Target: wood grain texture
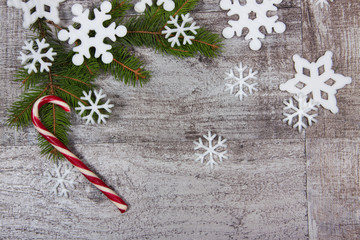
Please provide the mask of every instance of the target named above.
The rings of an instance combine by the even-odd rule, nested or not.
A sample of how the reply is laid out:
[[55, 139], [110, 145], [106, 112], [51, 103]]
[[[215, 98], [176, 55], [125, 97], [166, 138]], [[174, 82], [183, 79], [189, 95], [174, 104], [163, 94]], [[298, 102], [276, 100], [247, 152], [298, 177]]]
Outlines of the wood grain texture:
[[[52, 162], [39, 156], [35, 130], [31, 127], [18, 131], [6, 127], [6, 110], [21, 93], [20, 87], [11, 81], [19, 63], [17, 57], [23, 43], [29, 33], [22, 28], [22, 15], [20, 11], [6, 6], [4, 1], [0, 1], [0, 43], [0, 68], [0, 142], [0, 239], [195, 239], [359, 239], [360, 230], [359, 189], [359, 87], [359, 15], [360, 3], [356, 0], [336, 1], [323, 11], [308, 1], [284, 0], [279, 7], [278, 16], [288, 27], [284, 34], [268, 34], [260, 51], [251, 51], [243, 38], [224, 39], [224, 52], [216, 59], [203, 58], [181, 59], [156, 53], [151, 49], [137, 48], [133, 51], [146, 63], [147, 69], [153, 72], [151, 81], [142, 88], [127, 87], [108, 76], [102, 76], [97, 81], [115, 105], [112, 116], [106, 125], [86, 126], [74, 114], [70, 148], [131, 205], [128, 213], [120, 214], [105, 197], [79, 174], [79, 183], [69, 199], [49, 195], [43, 176], [44, 172], [52, 167]], [[334, 69], [339, 73], [352, 77], [353, 82], [337, 93], [339, 113], [335, 115], [321, 110], [316, 124], [303, 135], [282, 122], [282, 102], [289, 94], [279, 91], [279, 85], [295, 75], [292, 56], [297, 53], [313, 62], [327, 50], [334, 51]], [[228, 159], [212, 171], [194, 160], [193, 142], [210, 130], [228, 139]], [[259, 91], [242, 102], [225, 92], [225, 73], [240, 62], [258, 71]], [[193, 16], [198, 24], [220, 34], [229, 19], [220, 8], [218, 1], [204, 0], [196, 7]], [[71, 19], [70, 6], [79, 1], [69, 0], [61, 4], [61, 17], [64, 23]], [[100, 1], [80, 1], [87, 7]]]

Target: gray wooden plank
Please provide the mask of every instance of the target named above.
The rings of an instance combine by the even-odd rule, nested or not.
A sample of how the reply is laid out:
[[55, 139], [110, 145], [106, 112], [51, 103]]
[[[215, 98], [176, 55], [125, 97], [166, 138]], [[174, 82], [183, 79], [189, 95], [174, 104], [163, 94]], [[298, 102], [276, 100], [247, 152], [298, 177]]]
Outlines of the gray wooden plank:
[[359, 74], [358, 63], [360, 59], [359, 47], [360, 3], [356, 1], [337, 1], [330, 3], [330, 7], [322, 9], [312, 5], [307, 1], [303, 1], [303, 38], [307, 40], [303, 42], [303, 56], [310, 61], [315, 61], [328, 50], [334, 53], [333, 62], [335, 71], [346, 76], [352, 77], [352, 83], [339, 90], [336, 96], [340, 110], [338, 114], [333, 114], [323, 108], [319, 112], [318, 122], [306, 132], [306, 152], [308, 168], [307, 174], [308, 178], [309, 232], [310, 239], [359, 239], [359, 231], [360, 227], [358, 198], [359, 194], [359, 136], [360, 132], [359, 117], [359, 101], [360, 93], [357, 84], [359, 80]]
[[[212, 171], [194, 160], [193, 143], [188, 141], [180, 142], [156, 143], [77, 145], [75, 147], [85, 161], [112, 187], [130, 203], [129, 213], [120, 214], [110, 202], [81, 176], [79, 176], [80, 183], [68, 199], [51, 196], [45, 191], [47, 186], [42, 180], [41, 176], [45, 170], [51, 168], [51, 163], [40, 157], [36, 146], [2, 147], [0, 182], [1, 196], [2, 238], [28, 238], [47, 239], [54, 236], [58, 239], [97, 239], [101, 237], [108, 239], [262, 239], [286, 239], [292, 237], [302, 239], [306, 238], [307, 230], [305, 181], [303, 140], [255, 140], [241, 142], [229, 141], [229, 159]], [[24, 160], [24, 152], [28, 153]]]

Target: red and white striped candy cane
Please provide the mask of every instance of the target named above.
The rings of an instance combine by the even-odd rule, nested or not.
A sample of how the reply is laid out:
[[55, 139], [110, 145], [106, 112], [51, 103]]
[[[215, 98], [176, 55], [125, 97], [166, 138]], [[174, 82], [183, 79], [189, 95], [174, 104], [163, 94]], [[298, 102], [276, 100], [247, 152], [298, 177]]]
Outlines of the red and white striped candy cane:
[[35, 127], [40, 134], [61, 153], [64, 157], [68, 159], [70, 163], [74, 165], [86, 178], [116, 205], [120, 212], [124, 213], [127, 209], [127, 204], [112, 190], [95, 174], [77, 157], [57, 138], [50, 132], [46, 128], [41, 122], [39, 118], [39, 110], [44, 104], [49, 103], [55, 104], [61, 107], [64, 111], [70, 112], [70, 108], [66, 102], [62, 99], [58, 97], [54, 96], [44, 96], [37, 100], [34, 104], [32, 111], [32, 121]]

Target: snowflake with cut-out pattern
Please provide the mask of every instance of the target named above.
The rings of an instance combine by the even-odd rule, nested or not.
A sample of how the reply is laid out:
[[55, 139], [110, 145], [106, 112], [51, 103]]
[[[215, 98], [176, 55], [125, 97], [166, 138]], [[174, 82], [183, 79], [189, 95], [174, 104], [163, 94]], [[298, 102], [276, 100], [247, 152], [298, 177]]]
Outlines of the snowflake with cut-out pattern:
[[109, 98], [104, 104], [100, 104], [101, 99], [105, 98], [107, 96], [106, 94], [102, 94], [102, 88], [98, 91], [94, 90], [95, 100], [93, 100], [92, 95], [92, 91], [90, 91], [87, 94], [84, 90], [83, 93], [84, 96], [80, 98], [80, 99], [90, 103], [87, 105], [80, 101], [78, 103], [80, 107], [76, 107], [75, 110], [80, 111], [79, 115], [85, 114], [86, 115], [81, 118], [85, 120], [86, 120], [86, 124], [91, 123], [91, 124], [95, 124], [94, 114], [97, 115], [97, 123], [100, 124], [101, 122], [106, 123], [106, 119], [110, 116], [101, 112], [103, 111], [107, 111], [105, 112], [111, 113], [111, 108], [115, 105], [111, 104]]
[[[233, 83], [229, 83], [225, 85], [226, 87], [225, 91], [230, 91], [230, 95], [234, 92], [236, 92], [235, 97], [239, 97], [240, 101], [242, 101], [244, 97], [248, 97], [248, 94], [252, 94], [257, 91], [256, 87], [257, 83], [249, 83], [250, 80], [254, 80], [258, 78], [256, 77], [257, 71], [253, 72], [252, 68], [249, 69], [247, 76], [244, 76], [247, 66], [243, 66], [242, 62], [241, 64], [240, 62], [239, 66], [235, 66], [235, 69], [238, 74], [239, 75], [235, 75], [233, 70], [231, 69], [229, 73], [227, 73], [227, 76], [225, 80], [231, 80], [235, 81]], [[247, 92], [245, 91], [247, 88]]]
[[218, 135], [218, 140], [219, 141], [215, 142], [216, 134], [212, 134], [210, 130], [207, 135], [203, 135], [203, 137], [207, 142], [207, 144], [204, 144], [202, 138], [201, 139], [200, 137], [198, 142], [194, 141], [195, 146], [194, 150], [204, 150], [204, 152], [202, 153], [196, 153], [197, 157], [194, 161], [199, 161], [204, 164], [204, 161], [207, 161], [206, 166], [210, 165], [211, 169], [214, 169], [214, 165], [218, 165], [217, 159], [220, 163], [221, 161], [222, 163], [223, 159], [227, 159], [226, 155], [227, 151], [221, 151], [221, 149], [226, 149], [226, 147], [225, 143], [228, 139], [222, 139], [222, 137]]
[[45, 171], [46, 183], [50, 185], [51, 185], [50, 192], [52, 194], [59, 196], [65, 197], [69, 197], [69, 194], [70, 190], [75, 189], [75, 186], [77, 177], [74, 172], [73, 170], [74, 168], [71, 164], [63, 162], [58, 162], [54, 164], [54, 168], [53, 169], [46, 172]]
[[235, 34], [239, 37], [242, 35], [243, 29], [247, 28], [249, 31], [245, 37], [245, 40], [251, 40], [249, 45], [252, 50], [259, 50], [262, 44], [260, 40], [266, 37], [260, 30], [261, 27], [265, 27], [265, 29], [269, 34], [273, 32], [279, 33], [283, 33], [286, 29], [286, 25], [278, 20], [278, 16], [268, 16], [268, 12], [276, 12], [277, 8], [274, 4], [280, 4], [283, 0], [265, 0], [260, 3], [257, 2], [257, 0], [247, 0], [246, 3], [240, 3], [240, 0], [221, 0], [220, 5], [221, 9], [225, 10], [229, 10], [227, 14], [229, 16], [237, 16], [239, 20], [229, 20], [230, 27], [226, 27], [222, 33], [225, 38], [232, 38]]
[[305, 59], [296, 54], [293, 57], [296, 72], [295, 77], [280, 85], [280, 90], [289, 92], [295, 94], [301, 94], [305, 96], [309, 96], [312, 95], [312, 99], [326, 109], [330, 110], [333, 114], [338, 112], [336, 96], [337, 90], [343, 88], [346, 84], [350, 84], [352, 80], [350, 77], [346, 77], [340, 74], [336, 74], [332, 68], [333, 64], [332, 60], [333, 52], [327, 51], [324, 56], [321, 57], [315, 62], [310, 63]]
[[[84, 58], [91, 58], [90, 49], [95, 48], [95, 58], [101, 57], [102, 62], [108, 64], [113, 61], [113, 55], [109, 50], [113, 47], [103, 41], [107, 38], [113, 41], [116, 41], [116, 36], [123, 37], [127, 34], [127, 28], [122, 25], [116, 26], [115, 22], [112, 22], [109, 26], [105, 27], [104, 22], [110, 19], [112, 15], [108, 14], [112, 8], [111, 2], [105, 1], [100, 5], [100, 12], [98, 9], [94, 9], [94, 18], [90, 20], [89, 16], [90, 12], [89, 9], [83, 10], [82, 5], [78, 4], [73, 5], [72, 12], [75, 16], [72, 21], [80, 24], [80, 28], [77, 29], [72, 26], [68, 26], [68, 30], [64, 29], [58, 32], [58, 38], [62, 41], [68, 41], [70, 45], [74, 43], [78, 40], [80, 40], [80, 44], [73, 48], [73, 51], [77, 53], [73, 56], [72, 61], [75, 65], [80, 65], [84, 62]], [[95, 36], [90, 36], [92, 32]]]
[[329, 2], [328, 1], [332, 2], [335, 0], [315, 0], [311, 0], [311, 3], [314, 3], [314, 1], [317, 2], [314, 4], [319, 5], [320, 5], [321, 9], [322, 8], [327, 5], [329, 5]]
[[29, 28], [31, 24], [35, 23], [39, 18], [43, 18], [44, 17], [49, 20], [53, 21], [54, 23], [58, 23], [60, 22], [58, 10], [57, 8], [61, 2], [66, 1], [64, 0], [8, 0], [7, 3], [8, 6], [18, 8], [18, 9], [22, 9], [24, 13], [24, 17], [23, 26], [25, 28]]

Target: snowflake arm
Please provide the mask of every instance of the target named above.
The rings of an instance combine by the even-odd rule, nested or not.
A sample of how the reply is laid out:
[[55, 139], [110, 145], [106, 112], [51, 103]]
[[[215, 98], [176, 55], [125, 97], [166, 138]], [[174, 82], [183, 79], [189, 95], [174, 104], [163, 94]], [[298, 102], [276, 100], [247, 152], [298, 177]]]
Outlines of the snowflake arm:
[[216, 150], [219, 148], [226, 148], [225, 142], [228, 140], [222, 138], [221, 136], [219, 136], [216, 144], [214, 144], [214, 141], [217, 135], [215, 133], [213, 136], [209, 130], [208, 135], [203, 135], [203, 136], [208, 143], [208, 145], [205, 145], [202, 140], [202, 138], [199, 138], [199, 142], [194, 141], [195, 146], [194, 150], [204, 150], [204, 152], [200, 154], [201, 153], [196, 153], [197, 159], [196, 157], [195, 161], [199, 161], [204, 164], [204, 160], [208, 159], [206, 166], [210, 165], [210, 168], [213, 169], [214, 165], [218, 165], [218, 164], [215, 159], [215, 156], [222, 163], [223, 159], [227, 159], [226, 155], [227, 151], [224, 151], [220, 152]]
[[[317, 61], [311, 63], [305, 59], [301, 58], [298, 54], [293, 56], [296, 72], [295, 77], [280, 85], [280, 90], [289, 92], [295, 94], [300, 94], [307, 95], [312, 94], [314, 101], [318, 103], [326, 109], [330, 110], [333, 114], [338, 112], [336, 97], [337, 90], [344, 87], [347, 84], [351, 83], [352, 79], [336, 73], [332, 69], [333, 64], [332, 60], [333, 52], [327, 51], [324, 56], [320, 57]], [[307, 70], [308, 74], [304, 74]]]
[[245, 89], [248, 89], [249, 94], [252, 94], [257, 91], [256, 87], [257, 83], [249, 83], [246, 81], [258, 79], [256, 78], [257, 71], [253, 72], [253, 71], [250, 67], [248, 75], [244, 78], [244, 73], [247, 68], [247, 66], [243, 66], [242, 62], [241, 64], [240, 62], [239, 67], [235, 67], [235, 69], [238, 73], [239, 77], [235, 75], [232, 69], [231, 68], [230, 73], [227, 73], [227, 76], [225, 80], [235, 80], [235, 82], [226, 84], [224, 85], [226, 86], [225, 91], [229, 91], [231, 95], [235, 90], [236, 92], [235, 97], [239, 97], [240, 101], [242, 101], [244, 97], [248, 96], [246, 92], [245, 93]]
[[[312, 126], [312, 123], [316, 123], [318, 121], [314, 118], [317, 117], [317, 105], [319, 104], [315, 103], [311, 98], [308, 102], [307, 100], [307, 96], [300, 94], [298, 94], [288, 100], [284, 100], [285, 107], [284, 108], [284, 113], [283, 113], [285, 117], [282, 122], [287, 122], [289, 126], [293, 125], [294, 128], [298, 128], [298, 131], [301, 132], [302, 130], [307, 128], [307, 126]], [[298, 103], [296, 104], [294, 103], [294, 99]], [[305, 121], [307, 121], [307, 125], [306, 123]], [[294, 126], [293, 122], [295, 122]], [[290, 112], [292, 113], [287, 113]]]
[[70, 189], [75, 189], [76, 179], [78, 177], [74, 175], [73, 170], [73, 166], [67, 163], [59, 163], [61, 162], [54, 164], [54, 168], [53, 169], [48, 171], [44, 174], [46, 178], [46, 183], [52, 185], [50, 189], [50, 193], [56, 195], [64, 197], [69, 197], [69, 193]]
[[236, 36], [240, 37], [244, 28], [247, 28], [249, 31], [245, 38], [247, 40], [251, 40], [249, 45], [252, 50], [259, 50], [261, 47], [261, 42], [259, 39], [265, 38], [265, 35], [260, 32], [260, 27], [264, 26], [269, 35], [273, 30], [277, 33], [283, 33], [286, 29], [286, 25], [278, 20], [278, 16], [274, 16], [268, 17], [267, 14], [270, 11], [277, 12], [277, 7], [273, 4], [280, 4], [283, 0], [273, 0], [261, 1], [263, 2], [258, 4], [256, 0], [247, 0], [245, 5], [240, 4], [239, 0], [221, 0], [220, 5], [221, 9], [230, 11], [226, 14], [229, 16], [237, 15], [239, 19], [237, 21], [229, 20], [230, 27], [225, 28], [222, 33], [225, 38], [232, 38], [236, 33]]
[[185, 15], [181, 14], [182, 22], [180, 26], [178, 22], [179, 18], [178, 14], [174, 17], [170, 15], [170, 19], [167, 23], [167, 24], [171, 24], [175, 26], [173, 29], [167, 26], [165, 26], [165, 30], [164, 30], [160, 33], [165, 34], [165, 38], [171, 43], [171, 47], [174, 47], [174, 45], [180, 46], [180, 42], [179, 40], [180, 36], [182, 36], [184, 40], [183, 41], [183, 45], [188, 44], [192, 44], [192, 39], [195, 39], [195, 36], [187, 35], [186, 31], [190, 31], [194, 34], [198, 34], [196, 30], [200, 28], [199, 26], [196, 26], [196, 22], [193, 22], [190, 26], [186, 26], [186, 24], [192, 22], [193, 18], [191, 18], [189, 12]]
[[28, 73], [29, 75], [32, 71], [33, 72], [37, 73], [38, 71], [36, 66], [38, 62], [40, 65], [40, 70], [42, 73], [45, 69], [45, 71], [49, 72], [49, 66], [53, 65], [50, 61], [45, 61], [42, 59], [46, 58], [51, 61], [53, 61], [56, 54], [57, 53], [53, 52], [53, 48], [48, 49], [45, 53], [43, 53], [49, 46], [49, 44], [45, 42], [45, 38], [40, 41], [41, 40], [37, 39], [35, 40], [37, 47], [38, 48], [35, 48], [33, 40], [27, 41], [25, 41], [25, 45], [21, 48], [27, 52], [27, 53], [20, 52], [21, 56], [18, 58], [21, 60], [21, 64], [25, 64], [24, 69], [28, 69]]
[[89, 91], [89, 93], [84, 92], [83, 90], [83, 95], [84, 95], [81, 99], [86, 101], [90, 104], [89, 106], [85, 106], [82, 102], [79, 101], [78, 103], [80, 107], [76, 107], [75, 110], [80, 111], [78, 115], [82, 115], [86, 110], [91, 110], [89, 114], [83, 117], [81, 118], [85, 120], [86, 120], [86, 124], [90, 123], [95, 125], [95, 121], [93, 117], [95, 113], [98, 117], [97, 123], [100, 124], [101, 122], [106, 123], [106, 118], [110, 117], [108, 115], [100, 113], [100, 109], [104, 109], [106, 112], [111, 113], [111, 108], [115, 105], [111, 104], [110, 105], [110, 100], [108, 100], [103, 104], [99, 104], [100, 100], [106, 97], [106, 94], [102, 94], [102, 89], [98, 92], [94, 89], [95, 101], [93, 101], [92, 96], [92, 91]]
[[[137, 12], [141, 13], [145, 11], [146, 7], [146, 5], [151, 6], [152, 6], [152, 0], [141, 0], [135, 4], [134, 9]], [[163, 7], [165, 11], [171, 11], [175, 8], [175, 4], [173, 0], [157, 0], [157, 6], [161, 6], [163, 3]]]
[[8, 0], [6, 4], [10, 7], [14, 7], [20, 9], [22, 9], [24, 13], [24, 18], [23, 27], [25, 28], [29, 28], [31, 24], [33, 24], [37, 19], [45, 17], [45, 18], [54, 22], [55, 23], [59, 23], [60, 21], [59, 16], [58, 9], [57, 9], [60, 3], [64, 1], [65, 0], [26, 0], [28, 1], [20, 0]]
[[[123, 37], [127, 34], [127, 30], [125, 26], [121, 25], [117, 26], [114, 22], [107, 27], [104, 27], [103, 23], [111, 18], [110, 14], [106, 14], [111, 11], [112, 6], [110, 2], [104, 1], [100, 7], [100, 12], [98, 9], [94, 9], [95, 19], [89, 19], [89, 9], [83, 10], [83, 7], [79, 4], [73, 5], [72, 12], [75, 16], [72, 20], [82, 25], [79, 29], [69, 26], [68, 30], [62, 29], [64, 30], [59, 31], [58, 36], [59, 40], [64, 41], [68, 40], [69, 44], [72, 44], [79, 39], [81, 43], [77, 46], [73, 48], [73, 51], [78, 53], [74, 55], [72, 60], [75, 65], [80, 65], [84, 62], [84, 58], [90, 58], [90, 48], [95, 48], [95, 57], [99, 59], [100, 55], [103, 63], [108, 64], [113, 61], [113, 55], [109, 51], [112, 47], [108, 44], [104, 43], [105, 38], [108, 38], [115, 42], [116, 36]], [[91, 31], [95, 31], [95, 36], [91, 37], [89, 35]]]

